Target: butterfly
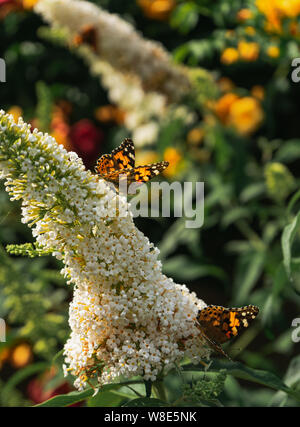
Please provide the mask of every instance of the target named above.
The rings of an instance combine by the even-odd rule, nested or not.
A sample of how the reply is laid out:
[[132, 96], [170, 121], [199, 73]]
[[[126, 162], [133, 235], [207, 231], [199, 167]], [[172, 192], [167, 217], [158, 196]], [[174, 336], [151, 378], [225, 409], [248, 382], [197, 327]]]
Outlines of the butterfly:
[[77, 47], [83, 45], [81, 44], [86, 44], [90, 46], [92, 50], [96, 52], [97, 50], [97, 33], [95, 28], [91, 25], [86, 25], [88, 26], [83, 27], [78, 34], [77, 33], [73, 39], [73, 45]]
[[220, 345], [228, 341], [233, 337], [238, 335], [255, 319], [259, 312], [259, 308], [253, 305], [244, 306], [239, 308], [227, 308], [215, 305], [209, 305], [198, 312], [196, 325], [204, 338], [213, 349], [230, 359], [230, 358], [225, 352]]
[[102, 155], [98, 160], [95, 169], [96, 173], [102, 178], [115, 184], [117, 188], [122, 181], [126, 179], [129, 186], [132, 182], [141, 183], [147, 182], [162, 172], [170, 164], [165, 161], [142, 166], [135, 166], [135, 149], [132, 139], [126, 138], [119, 147], [113, 150], [111, 154]]

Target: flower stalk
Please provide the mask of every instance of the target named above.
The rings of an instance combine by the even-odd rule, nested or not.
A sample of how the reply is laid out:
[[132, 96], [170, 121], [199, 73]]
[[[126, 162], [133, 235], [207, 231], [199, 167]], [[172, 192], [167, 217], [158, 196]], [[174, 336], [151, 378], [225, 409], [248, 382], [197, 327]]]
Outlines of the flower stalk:
[[[86, 170], [76, 153], [68, 152], [50, 136], [35, 129], [31, 132], [30, 126], [20, 119], [16, 125], [12, 116], [0, 111], [0, 172], [12, 200], [22, 200], [22, 221], [30, 226], [39, 248], [51, 251], [53, 256], [62, 261], [64, 266], [61, 272], [74, 287], [74, 295], [69, 311], [70, 337], [65, 346], [65, 374], [72, 373], [76, 378], [74, 385], [81, 390], [90, 381], [96, 386], [123, 375], [128, 378], [139, 375], [145, 380], [155, 381], [163, 372], [167, 372], [184, 357], [189, 357], [194, 364], [209, 356], [209, 350], [203, 341], [195, 324], [196, 313], [206, 305], [184, 286], [177, 284], [171, 279], [162, 274], [162, 267], [158, 258], [159, 252], [135, 226], [126, 199], [118, 195], [101, 179]], [[116, 215], [116, 203], [125, 215]]]

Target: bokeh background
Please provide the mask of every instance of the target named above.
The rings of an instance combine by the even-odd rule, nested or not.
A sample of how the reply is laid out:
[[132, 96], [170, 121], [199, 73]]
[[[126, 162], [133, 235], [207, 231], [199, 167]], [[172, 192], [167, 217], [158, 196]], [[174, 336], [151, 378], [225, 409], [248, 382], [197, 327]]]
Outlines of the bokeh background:
[[[133, 137], [136, 147], [138, 165], [167, 159], [171, 163], [162, 178], [171, 181], [203, 181], [205, 185], [205, 221], [200, 229], [184, 228], [185, 218], [136, 218], [135, 223], [161, 251], [164, 272], [180, 283], [184, 283], [207, 303], [228, 306], [259, 305], [260, 314], [255, 324], [226, 349], [231, 356], [251, 367], [274, 373], [295, 389], [299, 388], [300, 344], [292, 341], [292, 320], [300, 317], [299, 233], [298, 226], [300, 166], [300, 84], [292, 81], [292, 60], [300, 55], [300, 1], [211, 0], [100, 0], [92, 2], [132, 24], [142, 37], [159, 42], [169, 53], [171, 67], [183, 66], [193, 87], [193, 96], [184, 96], [177, 100], [167, 99], [158, 114], [150, 103], [162, 94], [157, 84], [152, 101], [147, 98], [147, 87], [142, 95], [144, 117], [137, 116], [132, 97], [130, 109], [122, 97], [124, 83], [116, 78], [113, 88], [117, 96], [86, 59], [86, 51], [93, 49], [92, 42], [81, 34], [71, 44], [60, 29], [52, 30], [34, 10], [35, 0], [0, 0], [0, 57], [6, 60], [7, 83], [0, 83], [0, 107], [17, 118], [21, 116], [35, 127], [52, 135], [69, 150], [76, 151], [88, 168], [93, 169], [98, 157], [118, 146], [124, 137]], [[0, 315], [7, 323], [7, 341], [0, 344], [0, 406], [26, 406], [39, 403], [54, 395], [71, 391], [73, 387], [63, 376], [60, 366], [62, 348], [69, 334], [68, 305], [72, 297], [72, 289], [59, 274], [61, 266], [53, 257], [19, 257], [16, 249], [7, 250], [7, 245], [33, 242], [30, 230], [20, 222], [20, 205], [9, 198], [1, 183], [0, 193]], [[221, 395], [224, 406], [296, 405], [295, 401], [257, 384], [230, 379]]]

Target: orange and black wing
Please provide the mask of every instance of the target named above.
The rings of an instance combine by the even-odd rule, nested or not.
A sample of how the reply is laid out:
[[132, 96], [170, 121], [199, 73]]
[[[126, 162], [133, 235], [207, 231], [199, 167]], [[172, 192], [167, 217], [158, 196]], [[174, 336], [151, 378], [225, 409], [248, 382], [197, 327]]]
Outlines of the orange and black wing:
[[135, 162], [135, 152], [134, 145], [131, 139], [127, 138], [122, 143], [120, 146], [113, 150], [111, 154], [106, 154], [100, 157], [97, 162], [95, 169], [96, 173], [105, 179], [115, 181], [120, 173], [124, 173], [128, 170], [134, 168]]
[[251, 305], [238, 308], [227, 308], [220, 306], [210, 305], [199, 311], [197, 317], [197, 322], [196, 324], [202, 336], [215, 351], [220, 353], [231, 360], [229, 356], [223, 350], [220, 345], [228, 341], [233, 337], [239, 335], [256, 317], [259, 311], [258, 307]]
[[212, 340], [218, 344], [225, 343], [233, 337], [239, 335], [256, 317], [259, 311], [258, 307], [251, 305], [238, 308], [227, 308], [219, 306], [210, 305], [199, 311], [197, 318], [198, 323], [203, 332]]
[[154, 163], [149, 165], [139, 166], [134, 168], [131, 172], [128, 178], [129, 182], [138, 182], [142, 183], [150, 181], [152, 178], [158, 175], [162, 172], [168, 167], [169, 163], [165, 161], [161, 161], [163, 162]]

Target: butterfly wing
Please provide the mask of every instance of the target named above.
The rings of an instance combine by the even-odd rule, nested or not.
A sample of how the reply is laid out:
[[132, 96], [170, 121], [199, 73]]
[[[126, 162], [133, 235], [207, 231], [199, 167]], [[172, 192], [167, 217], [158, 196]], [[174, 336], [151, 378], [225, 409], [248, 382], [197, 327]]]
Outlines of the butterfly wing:
[[127, 138], [122, 143], [120, 146], [113, 150], [111, 154], [106, 154], [100, 157], [97, 162], [95, 169], [96, 173], [105, 179], [114, 182], [117, 178], [121, 172], [126, 172], [126, 170], [133, 169], [135, 164], [135, 151], [133, 143], [131, 139]]
[[129, 178], [130, 182], [138, 182], [142, 183], [147, 182], [162, 172], [168, 167], [169, 163], [165, 161], [162, 162], [154, 163], [153, 164], [135, 167], [131, 172]]
[[212, 340], [218, 344], [225, 343], [233, 337], [239, 335], [256, 317], [259, 311], [258, 307], [251, 305], [250, 305], [239, 308], [226, 308], [219, 306], [208, 306], [198, 312], [197, 321], [204, 333]]
[[139, 183], [147, 182], [162, 172], [169, 164], [169, 163], [165, 161], [142, 166], [135, 167], [135, 151], [133, 141], [127, 137], [119, 147], [113, 150], [111, 154], [105, 154], [98, 160], [95, 169], [97, 174], [106, 180], [112, 182], [118, 186], [120, 180], [127, 180], [127, 185], [128, 185], [134, 182]]

